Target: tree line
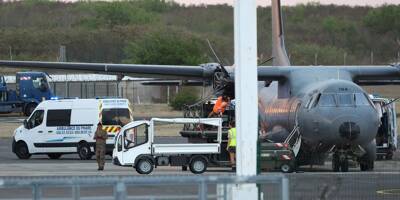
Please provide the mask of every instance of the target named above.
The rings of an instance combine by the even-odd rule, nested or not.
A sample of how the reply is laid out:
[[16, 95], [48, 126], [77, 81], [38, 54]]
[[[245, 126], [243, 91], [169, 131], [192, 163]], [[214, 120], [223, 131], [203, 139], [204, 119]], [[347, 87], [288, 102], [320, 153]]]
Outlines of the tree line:
[[[72, 3], [38, 0], [27, 0], [23, 1], [0, 1], [0, 59], [44, 60], [57, 61], [59, 45], [66, 46], [68, 61], [93, 62], [194, 65], [215, 61], [206, 42], [206, 38], [211, 41], [224, 64], [233, 64], [233, 7], [226, 5], [183, 6], [168, 0], [140, 0], [105, 2], [80, 1]], [[293, 64], [305, 65], [321, 64], [330, 65], [355, 64], [384, 64], [396, 62], [400, 48], [400, 5], [385, 5], [377, 8], [367, 7], [351, 7], [311, 3], [288, 7], [284, 7], [283, 12], [287, 50]], [[269, 58], [271, 54], [271, 11], [269, 7], [258, 7], [258, 47], [260, 62]]]

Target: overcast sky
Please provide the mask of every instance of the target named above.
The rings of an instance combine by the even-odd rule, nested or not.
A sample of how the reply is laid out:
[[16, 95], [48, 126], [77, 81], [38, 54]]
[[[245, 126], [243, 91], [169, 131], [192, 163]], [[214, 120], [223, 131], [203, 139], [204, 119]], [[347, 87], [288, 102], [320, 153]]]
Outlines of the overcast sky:
[[[400, 4], [400, 0], [282, 0], [282, 4], [285, 5], [293, 5], [310, 2], [318, 2], [322, 4], [335, 4], [342, 5], [359, 6], [363, 6], [367, 5], [372, 6], [377, 6], [385, 4], [395, 4], [399, 5]], [[193, 4], [197, 5], [202, 4], [222, 4], [226, 3], [232, 5], [234, 1], [235, 0], [173, 0], [179, 3], [186, 4]], [[270, 5], [270, 0], [257, 0], [258, 5], [264, 6], [269, 5]]]

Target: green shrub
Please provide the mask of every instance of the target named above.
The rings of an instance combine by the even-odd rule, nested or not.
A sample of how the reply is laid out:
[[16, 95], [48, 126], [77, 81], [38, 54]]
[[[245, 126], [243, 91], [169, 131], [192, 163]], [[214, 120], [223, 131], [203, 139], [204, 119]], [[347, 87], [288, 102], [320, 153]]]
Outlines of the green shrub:
[[170, 103], [170, 106], [175, 110], [182, 110], [184, 106], [184, 105], [188, 105], [196, 103], [198, 101], [198, 97], [195, 90], [191, 89], [184, 89], [180, 91]]

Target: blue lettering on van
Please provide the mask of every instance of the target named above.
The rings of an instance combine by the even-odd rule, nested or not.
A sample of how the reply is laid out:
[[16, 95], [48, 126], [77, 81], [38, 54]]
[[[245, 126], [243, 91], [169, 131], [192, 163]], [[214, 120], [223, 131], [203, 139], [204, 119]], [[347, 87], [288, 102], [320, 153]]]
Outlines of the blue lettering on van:
[[83, 126], [58, 126], [56, 129], [56, 134], [90, 134], [92, 131], [92, 126], [90, 125], [87, 125]]
[[124, 99], [113, 99], [111, 100], [102, 100], [103, 105], [108, 106], [112, 106], [110, 105], [117, 106], [122, 106], [127, 105], [127, 101]]

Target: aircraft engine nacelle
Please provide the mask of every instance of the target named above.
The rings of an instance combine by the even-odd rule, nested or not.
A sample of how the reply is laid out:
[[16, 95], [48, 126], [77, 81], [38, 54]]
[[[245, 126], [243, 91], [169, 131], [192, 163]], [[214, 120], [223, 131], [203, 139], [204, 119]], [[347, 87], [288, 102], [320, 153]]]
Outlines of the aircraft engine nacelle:
[[269, 102], [262, 102], [260, 99], [259, 106], [259, 113], [261, 128], [266, 134], [266, 135], [270, 135], [269, 139], [277, 142], [285, 139], [292, 130], [296, 124], [297, 111], [300, 105], [299, 99], [295, 98], [289, 98], [285, 99], [276, 99]]

